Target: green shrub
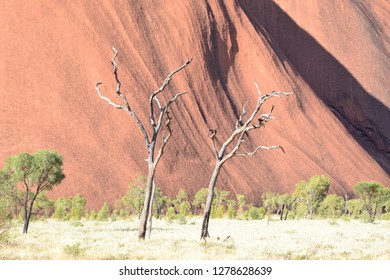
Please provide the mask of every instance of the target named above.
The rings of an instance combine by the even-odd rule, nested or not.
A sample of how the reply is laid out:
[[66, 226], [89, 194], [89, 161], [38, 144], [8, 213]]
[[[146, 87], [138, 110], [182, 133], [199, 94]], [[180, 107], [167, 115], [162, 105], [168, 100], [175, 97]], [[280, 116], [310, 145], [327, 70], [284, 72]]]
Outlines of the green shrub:
[[136, 215], [140, 217], [142, 211], [144, 200], [144, 191], [146, 184], [146, 177], [141, 176], [137, 176], [136, 180], [130, 183], [127, 191], [125, 195], [119, 199], [114, 202], [114, 209], [124, 212], [125, 216], [130, 216], [131, 214]]
[[204, 210], [205, 209], [205, 205], [207, 196], [208, 190], [207, 188], [201, 188], [195, 195], [195, 197], [193, 203], [194, 208], [195, 206], [196, 212], [200, 212]]
[[15, 201], [12, 197], [12, 187], [7, 182], [7, 177], [0, 171], [0, 244], [7, 241], [9, 237], [9, 231], [11, 227], [12, 211], [16, 207]]
[[180, 209], [179, 211], [180, 215], [185, 217], [190, 215], [191, 213], [191, 206], [189, 202], [187, 201], [185, 201], [180, 204]]
[[380, 219], [383, 220], [390, 220], [390, 212], [386, 212], [388, 213], [382, 213], [384, 214], [380, 215]]
[[85, 225], [79, 220], [73, 220], [69, 223], [73, 226], [76, 227], [82, 227]]
[[321, 215], [325, 217], [335, 218], [341, 216], [343, 212], [345, 207], [345, 203], [343, 198], [335, 194], [328, 194], [322, 202], [318, 210]]
[[63, 251], [64, 249], [65, 254], [75, 257], [79, 257], [83, 255], [84, 255], [86, 249], [81, 247], [80, 243], [79, 242], [72, 245], [68, 245], [64, 246]]
[[236, 204], [237, 203], [233, 200], [229, 200], [228, 202], [228, 206], [227, 210], [228, 218], [231, 219], [235, 219], [237, 215], [236, 208], [235, 210]]
[[265, 212], [263, 207], [259, 207], [258, 210], [258, 219], [264, 219], [265, 215]]
[[72, 199], [69, 197], [61, 197], [57, 199], [54, 204], [55, 208], [54, 215], [53, 213], [53, 218], [59, 220], [63, 221], [71, 219], [70, 218], [70, 213], [72, 206]]
[[95, 210], [91, 210], [89, 214], [89, 220], [96, 220], [97, 216], [97, 214]]
[[[182, 205], [186, 208], [187, 205], [183, 205], [188, 203], [189, 207], [190, 206], [189, 199], [189, 195], [187, 191], [183, 189], [180, 189], [177, 194], [174, 200], [172, 200], [172, 202], [173, 206], [178, 214], [179, 212], [180, 214]], [[190, 207], [188, 208], [189, 212], [190, 212]], [[182, 210], [186, 211], [186, 209], [185, 209]]]
[[97, 214], [96, 219], [99, 221], [107, 221], [110, 217], [110, 212], [109, 207], [107, 203], [104, 203], [102, 207]]
[[53, 200], [49, 200], [46, 196], [46, 192], [43, 192], [39, 193], [33, 206], [33, 209], [34, 215], [31, 220], [42, 218], [46, 219], [52, 216], [55, 210], [55, 203]]
[[241, 194], [237, 194], [236, 198], [237, 202], [238, 210], [237, 209], [237, 214], [240, 215], [245, 216], [245, 213], [247, 209], [247, 199], [246, 195]]
[[76, 194], [71, 200], [71, 206], [70, 219], [75, 220], [80, 220], [85, 214], [85, 208], [86, 202], [85, 198], [81, 195], [80, 194]]
[[263, 206], [266, 211], [267, 214], [270, 215], [276, 214], [279, 208], [280, 204], [280, 196], [278, 193], [270, 192], [266, 192], [262, 194], [261, 198], [263, 202]]
[[296, 206], [295, 211], [295, 215], [298, 219], [301, 218], [306, 218], [307, 216], [307, 209], [306, 204], [301, 201], [299, 201]]
[[166, 215], [169, 221], [170, 220], [175, 220], [176, 218], [176, 211], [174, 207], [170, 207], [167, 209], [167, 213]]
[[249, 210], [245, 210], [242, 214], [241, 217], [246, 220], [250, 219], [249, 218]]
[[158, 187], [156, 187], [155, 191], [155, 195], [153, 203], [153, 207], [154, 211], [153, 211], [155, 219], [159, 219], [160, 217], [166, 210], [167, 205], [171, 204], [172, 203], [169, 197], [165, 196], [162, 190]]
[[327, 193], [328, 193], [330, 185], [330, 179], [327, 177], [322, 175], [320, 176], [314, 176], [309, 179], [309, 181], [302, 181], [296, 184], [295, 188], [294, 195], [299, 198], [300, 202], [305, 204], [306, 214], [311, 220], [316, 213], [321, 202], [325, 199]]
[[12, 204], [8, 201], [2, 197], [0, 197], [0, 243], [7, 241], [9, 236], [9, 232], [11, 225], [11, 219], [12, 217], [11, 212], [11, 208]]
[[374, 181], [368, 182], [364, 181], [360, 181], [354, 188], [356, 194], [361, 200], [364, 206], [365, 212], [367, 212], [369, 216], [369, 222], [373, 223], [378, 212], [386, 203], [390, 198], [390, 189], [379, 183]]
[[252, 206], [248, 211], [248, 219], [251, 220], [256, 220], [260, 219], [259, 210], [259, 208]]
[[120, 209], [119, 212], [119, 218], [123, 220], [127, 218], [128, 217], [125, 212], [124, 209]]
[[347, 201], [347, 207], [349, 215], [356, 219], [360, 216], [363, 210], [363, 204], [361, 200], [359, 199], [351, 199]]
[[178, 218], [179, 224], [183, 225], [187, 223], [187, 221], [186, 216], [184, 216], [180, 214], [179, 213]]
[[225, 207], [222, 205], [218, 206], [220, 207], [213, 206], [211, 210], [211, 213], [210, 214], [211, 218], [218, 219], [222, 219], [224, 217], [225, 213]]

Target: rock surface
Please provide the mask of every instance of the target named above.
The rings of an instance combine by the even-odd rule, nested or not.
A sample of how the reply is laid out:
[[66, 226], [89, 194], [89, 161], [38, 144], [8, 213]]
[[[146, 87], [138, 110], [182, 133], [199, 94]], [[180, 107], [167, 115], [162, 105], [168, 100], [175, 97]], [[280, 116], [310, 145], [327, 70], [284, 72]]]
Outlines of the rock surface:
[[112, 45], [119, 51], [118, 64], [122, 88], [133, 108], [143, 121], [147, 122], [146, 108], [150, 93], [159, 87], [166, 75], [189, 58], [193, 58], [192, 63], [175, 77], [165, 96], [171, 96], [181, 90], [191, 91], [172, 107], [174, 133], [157, 173], [156, 183], [169, 195], [185, 187], [192, 193], [208, 184], [213, 162], [210, 139], [206, 136], [208, 127], [218, 128], [219, 143], [233, 130], [237, 114], [248, 99], [253, 107], [258, 97], [253, 81], [257, 82], [264, 93], [274, 90], [292, 91], [295, 95], [274, 100], [263, 107], [266, 112], [274, 102], [276, 120], [252, 134], [246, 144], [248, 150], [258, 145], [282, 145], [287, 153], [275, 150], [262, 152], [251, 158], [236, 158], [227, 163], [217, 184], [218, 188], [230, 190], [232, 194], [245, 193], [251, 199], [256, 199], [265, 191], [291, 192], [297, 182], [322, 173], [331, 178], [331, 190], [340, 194], [350, 193], [355, 183], [361, 180], [376, 180], [389, 185], [390, 123], [390, 80], [389, 42], [390, 4], [386, 1], [339, 1], [337, 7], [333, 2], [322, 0], [310, 1], [310, 5], [291, 0], [180, 1], [78, 1], [74, 3], [44, 0], [39, 1], [5, 0], [0, 5], [0, 85], [1, 95], [0, 126], [0, 161], [21, 151], [31, 152], [43, 148], [54, 149], [64, 156], [64, 171], [67, 177], [61, 185], [52, 192], [51, 196], [82, 194], [87, 198], [89, 208], [99, 208], [104, 201], [112, 202], [126, 192], [128, 184], [138, 175], [146, 174], [146, 148], [138, 127], [126, 113], [109, 106], [96, 95], [95, 83], [101, 80], [103, 93], [119, 104], [111, 71]]

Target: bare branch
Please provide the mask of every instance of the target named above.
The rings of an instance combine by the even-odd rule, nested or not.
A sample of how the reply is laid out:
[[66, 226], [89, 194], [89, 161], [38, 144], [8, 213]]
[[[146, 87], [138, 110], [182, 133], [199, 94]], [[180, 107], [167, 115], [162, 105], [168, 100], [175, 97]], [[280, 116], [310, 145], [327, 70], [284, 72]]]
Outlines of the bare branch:
[[168, 135], [166, 136], [163, 135], [162, 140], [162, 142], [157, 156], [155, 160], [155, 165], [156, 163], [156, 166], [164, 152], [165, 147], [170, 138], [171, 138], [172, 134], [173, 131], [171, 127], [172, 117], [170, 113], [170, 111], [166, 110], [165, 112], [167, 120], [166, 119], [165, 125], [168, 131]]
[[192, 60], [192, 58], [186, 61], [185, 61], [183, 65], [176, 69], [168, 75], [165, 79], [163, 83], [160, 87], [159, 89], [158, 89], [152, 94], [153, 98], [158, 94], [163, 91], [164, 91], [165, 87], [169, 84], [173, 76], [177, 73], [184, 68], [189, 65]]
[[117, 65], [115, 60], [118, 54], [118, 52], [113, 45], [112, 50], [114, 51], [114, 55], [111, 61], [111, 63], [113, 66], [113, 71], [115, 79], [117, 83], [116, 93], [119, 95], [121, 95], [120, 88], [121, 88], [121, 84], [118, 77], [117, 72]]
[[281, 146], [258, 146], [253, 152], [239, 153], [234, 154], [237, 156], [254, 156], [257, 152], [258, 150], [263, 149], [267, 150], [274, 149], [281, 149], [285, 154], [285, 151], [283, 147]]
[[[274, 97], [280, 97], [280, 95], [291, 95], [291, 93], [281, 92], [272, 91], [272, 92], [263, 96], [262, 95], [256, 82], [255, 84], [258, 92], [260, 96], [258, 100], [257, 104], [249, 118], [240, 126], [239, 121], [247, 113], [245, 107], [247, 103], [244, 105], [243, 112], [239, 117], [236, 124], [236, 128], [231, 135], [223, 144], [219, 151], [217, 159], [223, 163], [227, 160], [236, 155], [238, 150], [243, 142], [244, 142], [243, 138], [250, 130], [257, 129], [261, 127], [270, 120], [275, 119], [271, 115], [275, 107], [274, 104], [268, 114], [263, 114], [258, 118], [258, 122], [252, 125], [252, 123], [259, 111], [263, 103], [268, 99]], [[225, 153], [227, 148], [236, 138], [236, 142], [237, 141], [233, 149], [226, 156]]]
[[135, 112], [131, 109], [130, 105], [125, 95], [120, 91], [121, 87], [121, 83], [118, 76], [117, 69], [118, 69], [117, 64], [115, 60], [118, 54], [118, 52], [113, 45], [112, 50], [114, 51], [114, 55], [111, 61], [111, 63], [113, 66], [113, 73], [117, 84], [116, 91], [117, 95], [121, 98], [125, 105], [124, 107], [120, 105], [116, 104], [112, 102], [107, 98], [104, 99], [100, 93], [100, 90], [98, 86], [98, 85], [102, 83], [96, 83], [96, 88], [99, 94], [99, 96], [111, 105], [119, 109], [122, 109], [126, 111], [132, 116], [142, 133], [144, 137], [147, 147], [149, 144], [149, 137], [147, 131]]
[[154, 99], [158, 106], [161, 111], [163, 107], [162, 107], [161, 103], [158, 98], [156, 95]]
[[[160, 112], [164, 110], [164, 108], [161, 104], [158, 98], [158, 94], [164, 91], [164, 90], [168, 85], [172, 79], [173, 76], [184, 68], [189, 65], [192, 60], [192, 57], [191, 59], [184, 62], [184, 64], [179, 67], [169, 74], [168, 75], [165, 79], [162, 85], [155, 91], [150, 95], [149, 103], [150, 111], [150, 120], [152, 127], [156, 127], [155, 119], [153, 103], [155, 100], [160, 110]], [[180, 95], [187, 93], [188, 92], [182, 92], [184, 93], [179, 93], [175, 95], [172, 99], [168, 101], [167, 105], [164, 107], [168, 108]]]
[[247, 114], [246, 107], [249, 102], [248, 100], [244, 105], [243, 108], [242, 112], [239, 117], [236, 123], [236, 124], [235, 128], [237, 129], [241, 127], [243, 125], [242, 120], [243, 117]]
[[217, 134], [217, 130], [212, 128], [210, 128], [208, 129], [209, 133], [209, 137], [212, 139], [214, 139], [215, 135]]
[[258, 93], [260, 97], [259, 96], [260, 100], [262, 98], [262, 94], [257, 83], [255, 81], [254, 83], [255, 85]]
[[104, 97], [101, 93], [99, 86], [99, 85], [103, 84], [101, 82], [97, 82], [95, 87], [98, 93], [99, 97], [105, 101], [110, 105], [118, 109], [126, 110], [127, 111], [123, 106], [116, 104], [106, 97]]
[[266, 95], [259, 99], [259, 102], [261, 99], [261, 104], [268, 99], [274, 97], [279, 97], [280, 99], [281, 95], [283, 95], [288, 96], [293, 94], [294, 93], [286, 92], [280, 92], [272, 91], [272, 92]]
[[171, 104], [175, 102], [178, 97], [180, 97], [180, 96], [188, 93], [186, 90], [185, 92], [181, 92], [176, 94], [173, 98], [168, 101], [166, 106], [167, 110], [171, 105]]
[[217, 130], [215, 129], [210, 128], [208, 129], [209, 133], [209, 136], [212, 140], [212, 145], [213, 153], [216, 159], [218, 160], [218, 154], [216, 148], [215, 141], [215, 137], [217, 133]]

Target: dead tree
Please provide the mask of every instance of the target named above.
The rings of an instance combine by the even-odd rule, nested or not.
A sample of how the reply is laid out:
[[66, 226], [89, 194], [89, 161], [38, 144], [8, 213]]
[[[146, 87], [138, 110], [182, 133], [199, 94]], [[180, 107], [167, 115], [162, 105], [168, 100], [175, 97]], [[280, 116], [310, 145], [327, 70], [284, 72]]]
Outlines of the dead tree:
[[[209, 183], [202, 225], [201, 236], [201, 240], [209, 237], [208, 228], [214, 194], [214, 189], [222, 167], [226, 161], [236, 156], [252, 156], [262, 149], [281, 149], [284, 153], [284, 149], [280, 146], [259, 146], [251, 152], [238, 153], [239, 149], [245, 141], [245, 137], [251, 132], [264, 126], [268, 122], [274, 118], [272, 115], [274, 104], [269, 112], [259, 115], [260, 108], [267, 100], [273, 97], [279, 97], [282, 95], [289, 95], [292, 93], [280, 92], [272, 92], [263, 96], [262, 95], [257, 84], [255, 83], [259, 97], [256, 106], [249, 117], [244, 122], [244, 118], [247, 113], [246, 108], [249, 102], [246, 102], [241, 113], [236, 122], [234, 130], [226, 141], [222, 145], [218, 152], [217, 150], [216, 143], [216, 139], [217, 130], [215, 129], [209, 128], [209, 136], [212, 140], [212, 148], [215, 159], [215, 166]], [[229, 152], [228, 149], [232, 149]]]
[[[164, 152], [165, 147], [172, 135], [173, 131], [171, 127], [172, 117], [170, 110], [171, 105], [181, 96], [188, 92], [178, 92], [163, 105], [158, 96], [166, 89], [174, 75], [190, 64], [191, 60], [184, 61], [184, 64], [169, 74], [159, 88], [150, 95], [149, 100], [149, 113], [150, 129], [148, 131], [137, 115], [132, 109], [126, 97], [121, 91], [121, 83], [118, 76], [117, 70], [118, 68], [115, 60], [118, 54], [117, 50], [113, 46], [114, 55], [111, 61], [113, 68], [113, 74], [117, 85], [116, 88], [116, 93], [122, 101], [124, 105], [116, 104], [102, 94], [100, 88], [101, 82], [96, 83], [96, 89], [100, 98], [107, 102], [110, 105], [126, 112], [134, 119], [142, 134], [144, 139], [148, 154], [148, 156], [146, 160], [148, 165], [148, 172], [145, 193], [144, 203], [141, 215], [138, 236], [139, 240], [144, 240], [146, 234], [148, 219], [152, 205], [152, 199], [153, 185], [156, 168]], [[158, 136], [164, 126], [168, 134], [162, 136], [161, 140], [158, 142]]]

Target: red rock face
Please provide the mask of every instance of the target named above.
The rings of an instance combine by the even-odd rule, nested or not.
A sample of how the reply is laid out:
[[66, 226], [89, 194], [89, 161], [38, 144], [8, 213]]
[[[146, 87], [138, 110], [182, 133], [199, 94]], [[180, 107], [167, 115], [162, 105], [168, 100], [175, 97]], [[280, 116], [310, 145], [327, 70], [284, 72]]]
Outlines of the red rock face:
[[133, 120], [124, 112], [109, 106], [97, 96], [94, 85], [101, 80], [103, 93], [115, 102], [121, 102], [115, 95], [115, 83], [111, 72], [112, 44], [119, 50], [118, 65], [122, 88], [133, 108], [144, 122], [148, 121], [146, 108], [150, 93], [158, 87], [168, 73], [192, 57], [194, 62], [176, 76], [165, 96], [171, 96], [181, 90], [191, 91], [172, 107], [175, 132], [157, 172], [156, 183], [167, 193], [172, 195], [181, 187], [193, 193], [208, 184], [213, 162], [210, 139], [206, 136], [208, 127], [218, 128], [218, 143], [232, 132], [238, 112], [248, 99], [253, 107], [258, 97], [253, 81], [257, 82], [264, 93], [274, 90], [293, 91], [295, 96], [274, 100], [263, 107], [266, 112], [274, 102], [276, 120], [251, 135], [244, 148], [249, 150], [257, 145], [282, 145], [287, 152], [264, 151], [251, 158], [235, 158], [226, 164], [217, 184], [218, 188], [230, 190], [232, 194], [245, 193], [252, 199], [258, 199], [263, 191], [291, 192], [296, 182], [323, 173], [331, 178], [332, 191], [340, 194], [349, 193], [358, 180], [376, 180], [389, 185], [389, 107], [389, 3], [385, 1], [347, 1], [336, 6], [328, 1], [311, 1], [310, 5], [287, 1], [106, 1], [102, 2], [80, 1], [76, 4], [44, 0], [39, 2], [3, 1], [0, 10], [0, 61], [1, 119], [0, 161], [21, 151], [31, 152], [43, 148], [54, 149], [64, 156], [64, 171], [67, 177], [53, 192], [53, 196], [80, 194], [86, 196], [89, 208], [99, 208], [105, 200], [111, 202], [125, 193], [128, 183], [139, 174], [146, 174], [146, 148], [141, 134]]

